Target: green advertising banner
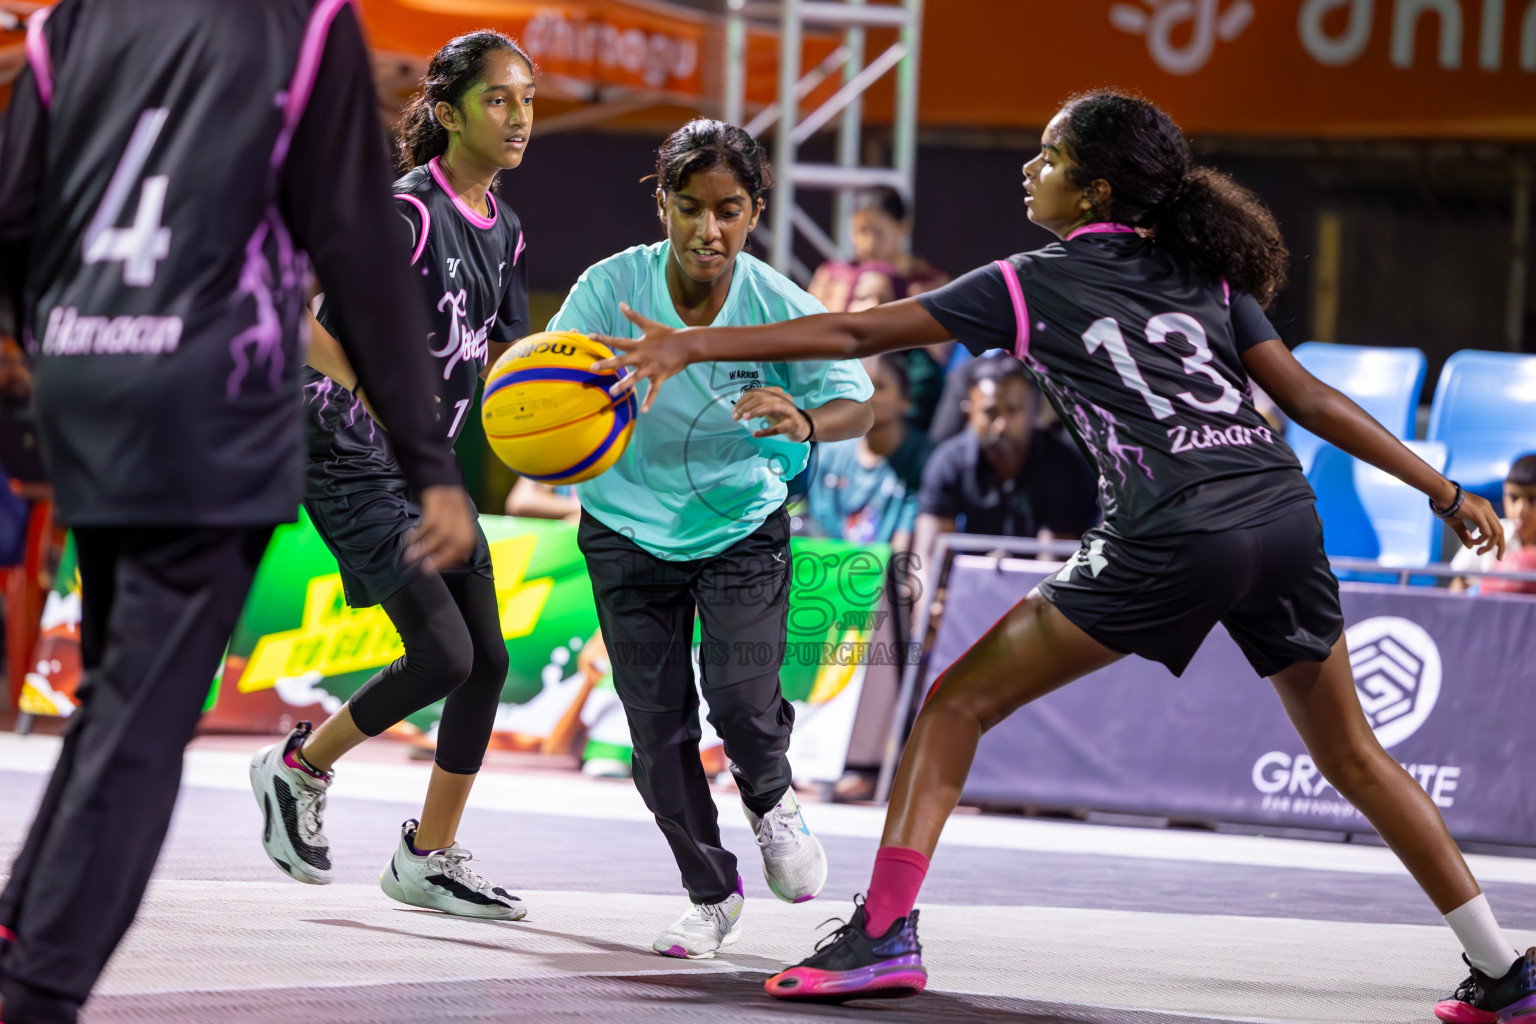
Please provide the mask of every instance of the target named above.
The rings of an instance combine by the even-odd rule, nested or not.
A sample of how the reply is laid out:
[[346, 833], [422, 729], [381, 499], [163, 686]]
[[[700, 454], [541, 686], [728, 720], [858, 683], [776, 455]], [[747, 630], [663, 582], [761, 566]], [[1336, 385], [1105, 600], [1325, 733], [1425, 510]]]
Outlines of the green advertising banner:
[[[302, 512], [300, 521], [278, 528], [260, 567], [211, 695], [205, 730], [281, 733], [297, 718], [319, 719], [334, 711], [374, 673], [404, 653], [398, 636], [381, 607], [354, 610], [346, 605], [335, 561]], [[627, 731], [607, 677], [612, 659], [598, 633], [593, 597], [573, 526], [561, 522], [485, 516], [481, 520], [492, 551], [502, 632], [511, 662], [492, 744], [509, 748], [554, 751], [597, 750], [607, 757], [627, 758]], [[871, 662], [899, 663], [907, 653], [874, 645], [889, 552], [885, 545], [861, 546], [831, 539], [793, 539], [788, 644], [782, 649], [741, 652], [769, 663], [781, 657], [784, 694], [797, 704], [797, 770], [803, 754], [823, 766], [811, 778], [840, 773], [865, 668]], [[73, 711], [79, 676], [79, 584], [69, 547], [43, 614], [37, 651], [22, 694], [22, 709], [35, 714], [66, 715]], [[441, 704], [415, 714], [395, 732], [429, 746]]]

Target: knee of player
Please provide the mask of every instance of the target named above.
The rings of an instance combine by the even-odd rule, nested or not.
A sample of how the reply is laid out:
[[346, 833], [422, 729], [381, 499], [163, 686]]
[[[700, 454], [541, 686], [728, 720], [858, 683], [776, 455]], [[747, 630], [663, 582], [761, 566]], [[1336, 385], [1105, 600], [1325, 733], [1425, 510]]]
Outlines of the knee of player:
[[1310, 751], [1315, 765], [1325, 778], [1342, 792], [1370, 780], [1383, 769], [1396, 767], [1369, 732], [1332, 742]]
[[460, 625], [458, 629], [438, 628], [424, 635], [405, 639], [407, 662], [422, 669], [425, 673], [453, 687], [468, 679], [474, 667], [474, 648], [467, 630]]
[[473, 677], [495, 687], [498, 692], [506, 680], [510, 666], [510, 660], [507, 649], [500, 636], [486, 637], [476, 648], [471, 673]]
[[944, 718], [959, 717], [967, 720], [974, 719], [979, 722], [985, 717], [985, 709], [978, 705], [977, 694], [973, 689], [962, 684], [956, 673], [952, 670], [945, 673], [936, 681], [919, 713], [919, 717], [934, 721]]

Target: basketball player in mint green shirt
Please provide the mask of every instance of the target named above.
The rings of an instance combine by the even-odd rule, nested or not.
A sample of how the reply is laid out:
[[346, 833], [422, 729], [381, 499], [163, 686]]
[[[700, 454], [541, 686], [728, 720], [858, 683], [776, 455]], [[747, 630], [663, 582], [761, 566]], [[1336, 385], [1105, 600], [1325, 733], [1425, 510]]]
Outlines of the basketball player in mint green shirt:
[[[699, 703], [690, 649], [696, 612], [703, 633], [698, 661], [710, 722], [723, 739], [772, 892], [796, 903], [818, 895], [828, 875], [825, 856], [794, 800], [787, 751], [795, 712], [779, 688], [791, 577], [788, 521], [783, 509], [788, 482], [806, 466], [810, 442], [860, 437], [872, 422], [870, 379], [857, 361], [785, 363], [745, 362], [701, 365], [675, 377], [649, 412], [638, 418], [628, 448], [610, 470], [576, 488], [583, 511], [579, 532], [618, 694], [625, 705], [634, 745], [634, 780], [674, 852], [691, 905], [652, 945], [662, 955], [704, 959], [739, 938], [743, 898], [736, 857], [721, 845], [715, 805], [699, 758]], [[667, 240], [623, 251], [585, 271], [548, 328], [628, 337], [635, 330], [619, 311], [621, 302], [669, 325], [761, 325], [825, 311], [818, 301], [743, 249], [762, 209], [769, 174], [758, 143], [738, 127], [701, 118], [669, 135], [659, 150], [657, 201]]]

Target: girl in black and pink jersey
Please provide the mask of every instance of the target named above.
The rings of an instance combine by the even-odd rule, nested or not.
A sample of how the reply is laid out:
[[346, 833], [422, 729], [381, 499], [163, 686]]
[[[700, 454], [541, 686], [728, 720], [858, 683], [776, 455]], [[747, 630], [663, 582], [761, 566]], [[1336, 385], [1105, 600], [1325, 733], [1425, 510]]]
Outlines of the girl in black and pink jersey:
[[[446, 700], [437, 730], [433, 771], [420, 820], [408, 820], [379, 883], [386, 894], [401, 902], [463, 916], [518, 919], [527, 913], [520, 899], [469, 869], [470, 854], [455, 841], [459, 822], [489, 741], [508, 669], [488, 542], [477, 524], [475, 549], [464, 566], [443, 572], [423, 571], [404, 560], [402, 543], [420, 514], [415, 494], [401, 474], [385, 423], [380, 423], [334, 337], [330, 303], [321, 301], [305, 380], [308, 451], [305, 504], [309, 517], [339, 564], [346, 600], [354, 609], [381, 604], [400, 635], [405, 653], [366, 682], [337, 713], [314, 730], [304, 721], [283, 742], [260, 752], [251, 768], [253, 787], [265, 817], [264, 848], [276, 865], [296, 880], [319, 885], [331, 880], [330, 848], [321, 828], [324, 802], [337, 758], [437, 700]], [[512, 39], [483, 30], [453, 39], [436, 54], [397, 132], [404, 175], [394, 183], [395, 209], [410, 228], [412, 276], [432, 327], [420, 340], [432, 359], [439, 442], [449, 452], [473, 411], [480, 377], [509, 344], [528, 331], [526, 263], [522, 230], [514, 212], [497, 201], [492, 190], [498, 172], [519, 167], [531, 132], [534, 78], [531, 60]]]
[[931, 293], [868, 310], [750, 328], [672, 330], [634, 315], [644, 340], [602, 339], [629, 353], [598, 365], [633, 369], [615, 392], [650, 379], [647, 407], [666, 379], [694, 361], [859, 358], [955, 338], [976, 352], [1006, 347], [1024, 362], [1100, 473], [1104, 526], [1088, 532], [1075, 559], [1009, 612], [939, 679], [917, 719], [898, 772], [868, 896], [844, 926], [810, 958], [768, 980], [768, 993], [783, 998], [831, 999], [914, 994], [926, 985], [913, 906], [942, 828], [958, 799], [982, 733], [1022, 705], [1131, 653], [1181, 672], [1214, 624], [1221, 622], [1259, 674], [1270, 678], [1312, 757], [1330, 783], [1370, 820], [1455, 930], [1473, 970], [1456, 994], [1435, 1007], [1442, 1020], [1487, 1024], [1536, 1011], [1536, 951], [1519, 956], [1502, 933], [1429, 795], [1377, 742], [1355, 694], [1338, 596], [1309, 486], [1288, 446], [1255, 411], [1248, 383], [1257, 383], [1296, 423], [1420, 490], [1468, 547], [1503, 548], [1503, 535], [1491, 506], [1426, 465], [1348, 398], [1309, 375], [1294, 359], [1262, 312], [1283, 282], [1286, 252], [1274, 219], [1256, 197], [1216, 172], [1193, 165], [1186, 140], [1170, 119], [1145, 99], [1096, 92], [1071, 99], [1046, 127], [1040, 154], [1023, 167], [1029, 217], [1062, 241], [982, 267]]

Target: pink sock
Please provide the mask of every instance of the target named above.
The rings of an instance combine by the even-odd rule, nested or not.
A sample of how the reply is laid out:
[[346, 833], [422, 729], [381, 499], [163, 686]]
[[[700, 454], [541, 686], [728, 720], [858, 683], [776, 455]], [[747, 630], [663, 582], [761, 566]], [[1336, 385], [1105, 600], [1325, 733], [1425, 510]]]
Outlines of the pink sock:
[[884, 936], [895, 920], [908, 916], [914, 907], [916, 899], [930, 865], [929, 859], [916, 850], [899, 847], [882, 847], [878, 852], [865, 903], [866, 916], [865, 932], [873, 937]]
[[297, 747], [285, 753], [283, 759], [285, 764], [291, 768], [305, 773], [313, 777], [321, 779], [326, 778], [326, 773], [312, 767], [302, 756]]

